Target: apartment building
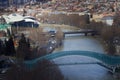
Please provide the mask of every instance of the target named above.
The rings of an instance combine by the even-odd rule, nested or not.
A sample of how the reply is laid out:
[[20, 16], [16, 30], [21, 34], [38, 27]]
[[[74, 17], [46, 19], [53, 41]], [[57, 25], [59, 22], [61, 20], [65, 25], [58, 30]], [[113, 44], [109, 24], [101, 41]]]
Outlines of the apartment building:
[[9, 6], [9, 4], [8, 0], [0, 0], [0, 9], [3, 9]]

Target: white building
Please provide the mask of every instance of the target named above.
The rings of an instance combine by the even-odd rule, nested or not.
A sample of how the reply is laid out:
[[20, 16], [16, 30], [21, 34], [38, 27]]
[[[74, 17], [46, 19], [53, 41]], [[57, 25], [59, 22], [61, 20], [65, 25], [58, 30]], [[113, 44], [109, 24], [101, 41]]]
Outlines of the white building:
[[106, 16], [102, 18], [102, 22], [110, 26], [112, 26], [113, 22], [113, 16]]

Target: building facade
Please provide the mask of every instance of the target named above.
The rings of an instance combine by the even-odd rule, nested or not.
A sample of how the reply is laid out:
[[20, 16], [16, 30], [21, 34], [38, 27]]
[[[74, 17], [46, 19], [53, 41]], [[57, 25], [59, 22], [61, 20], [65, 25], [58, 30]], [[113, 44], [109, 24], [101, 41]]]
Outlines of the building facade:
[[0, 9], [3, 9], [9, 6], [9, 4], [8, 0], [0, 0]]
[[5, 8], [11, 6], [17, 6], [27, 4], [25, 3], [35, 2], [37, 0], [0, 0], [0, 8]]

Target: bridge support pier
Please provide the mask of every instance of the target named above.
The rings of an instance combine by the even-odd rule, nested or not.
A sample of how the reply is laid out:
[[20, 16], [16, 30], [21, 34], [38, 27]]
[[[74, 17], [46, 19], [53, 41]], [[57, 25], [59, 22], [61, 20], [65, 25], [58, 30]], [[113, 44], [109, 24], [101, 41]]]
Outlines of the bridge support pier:
[[65, 39], [65, 34], [63, 34], [63, 39]]
[[85, 33], [85, 36], [87, 36], [87, 33]]
[[116, 67], [113, 67], [112, 70], [113, 75], [116, 71]]
[[96, 34], [92, 33], [91, 36], [94, 36]]

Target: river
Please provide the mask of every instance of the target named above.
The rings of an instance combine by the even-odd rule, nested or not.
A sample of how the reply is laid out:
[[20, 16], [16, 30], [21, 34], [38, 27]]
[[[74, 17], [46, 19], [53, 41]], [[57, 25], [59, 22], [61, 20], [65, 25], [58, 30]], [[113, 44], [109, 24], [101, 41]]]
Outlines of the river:
[[[60, 69], [62, 73], [65, 77], [66, 80], [117, 80], [118, 76], [111, 73], [105, 68], [97, 64], [81, 64], [77, 65], [69, 65], [59, 66]], [[95, 38], [83, 36], [84, 35], [68, 35], [65, 38], [64, 42], [63, 40], [63, 46], [62, 46], [54, 51], [54, 52], [63, 51], [77, 50], [92, 51], [102, 53], [104, 53], [103, 45], [97, 40]], [[82, 63], [87, 62], [92, 62], [97, 60], [89, 57], [82, 56], [78, 56], [72, 55], [73, 56], [68, 56], [57, 58], [53, 60], [56, 64], [65, 63], [69, 63], [84, 62]]]

